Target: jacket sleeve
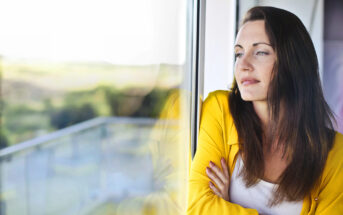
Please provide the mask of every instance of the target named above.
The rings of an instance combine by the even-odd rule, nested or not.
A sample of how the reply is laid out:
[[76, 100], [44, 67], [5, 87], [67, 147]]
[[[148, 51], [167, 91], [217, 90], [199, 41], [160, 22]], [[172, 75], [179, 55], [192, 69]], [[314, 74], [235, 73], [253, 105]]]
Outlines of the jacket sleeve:
[[336, 134], [334, 145], [329, 154], [323, 174], [322, 185], [319, 191], [319, 193], [315, 200], [317, 204], [315, 211], [315, 215], [339, 215], [343, 214], [343, 162], [342, 158], [343, 154], [343, 135], [339, 133]]
[[223, 133], [223, 113], [219, 104], [215, 93], [211, 93], [204, 102], [202, 108], [200, 127], [197, 150], [196, 154], [192, 162], [188, 184], [188, 200], [187, 215], [206, 215], [210, 214], [233, 215], [254, 215], [258, 214], [257, 210], [244, 208], [242, 206], [228, 202], [214, 194], [209, 187], [209, 182], [210, 180], [207, 176], [205, 170], [211, 160], [213, 162], [220, 167], [220, 158], [225, 156], [225, 151]]

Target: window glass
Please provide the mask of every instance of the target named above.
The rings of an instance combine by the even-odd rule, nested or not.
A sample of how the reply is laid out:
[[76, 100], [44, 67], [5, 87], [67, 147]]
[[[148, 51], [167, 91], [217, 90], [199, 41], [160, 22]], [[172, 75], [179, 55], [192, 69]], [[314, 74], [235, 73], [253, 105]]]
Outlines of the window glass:
[[0, 214], [12, 215], [47, 214], [181, 214], [185, 209], [187, 167], [189, 162], [191, 70], [192, 2], [179, 0], [96, 0], [3, 0], [0, 4], [0, 17]]

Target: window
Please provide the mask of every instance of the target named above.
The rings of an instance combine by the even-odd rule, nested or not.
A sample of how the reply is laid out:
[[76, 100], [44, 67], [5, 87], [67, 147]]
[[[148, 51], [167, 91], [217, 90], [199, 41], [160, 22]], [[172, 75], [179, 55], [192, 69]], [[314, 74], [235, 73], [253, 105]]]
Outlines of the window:
[[5, 0], [0, 2], [0, 25], [2, 29], [0, 35], [0, 148], [0, 214], [16, 215], [66, 214], [178, 214], [185, 209], [187, 167], [189, 160], [190, 120], [194, 70], [193, 59], [193, 28], [194, 6], [193, 1], [125, 0], [118, 1], [102, 0]]

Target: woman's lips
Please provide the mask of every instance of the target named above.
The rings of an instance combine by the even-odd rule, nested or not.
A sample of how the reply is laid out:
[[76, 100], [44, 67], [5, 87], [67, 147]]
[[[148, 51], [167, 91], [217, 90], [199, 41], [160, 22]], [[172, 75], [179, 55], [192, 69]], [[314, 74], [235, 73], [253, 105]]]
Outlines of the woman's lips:
[[241, 83], [242, 83], [243, 86], [246, 86], [258, 83], [259, 81], [255, 79], [243, 79]]

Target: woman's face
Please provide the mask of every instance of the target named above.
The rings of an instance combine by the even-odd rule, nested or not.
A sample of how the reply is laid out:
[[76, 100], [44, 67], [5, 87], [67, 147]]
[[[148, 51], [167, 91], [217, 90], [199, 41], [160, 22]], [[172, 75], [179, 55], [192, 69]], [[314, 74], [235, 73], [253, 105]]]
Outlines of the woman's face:
[[276, 54], [265, 31], [264, 20], [259, 20], [257, 21], [250, 21], [244, 24], [240, 29], [237, 35], [235, 47], [235, 54], [236, 58], [235, 65], [235, 76], [242, 99], [246, 101], [265, 101], [267, 97], [268, 88], [272, 72], [276, 58]]

